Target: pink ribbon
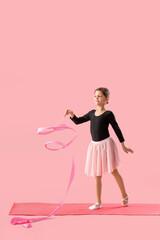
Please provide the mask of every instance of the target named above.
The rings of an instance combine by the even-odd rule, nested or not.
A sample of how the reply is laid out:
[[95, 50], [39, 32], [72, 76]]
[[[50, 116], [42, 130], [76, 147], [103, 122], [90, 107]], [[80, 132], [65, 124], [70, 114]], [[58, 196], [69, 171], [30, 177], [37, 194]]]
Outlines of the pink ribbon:
[[[58, 150], [66, 147], [72, 143], [75, 139], [77, 136], [77, 135], [76, 131], [72, 128], [67, 125], [69, 124], [63, 123], [58, 126], [54, 127], [46, 127], [38, 128], [37, 134], [41, 134], [44, 135], [49, 134], [56, 131], [59, 131], [67, 129], [73, 130], [75, 134], [74, 138], [66, 144], [61, 143], [63, 142], [55, 141], [49, 141], [45, 143], [45, 147], [49, 150]], [[72, 167], [69, 181], [67, 189], [65, 194], [61, 201], [55, 210], [50, 214], [46, 217], [33, 218], [29, 219], [17, 217], [12, 218], [10, 222], [14, 225], [21, 224], [25, 227], [27, 227], [28, 228], [32, 226], [31, 223], [34, 222], [46, 219], [54, 215], [58, 209], [62, 206], [65, 199], [69, 190], [71, 184], [74, 177], [75, 167], [74, 159], [72, 155]], [[59, 145], [62, 147], [53, 149], [48, 147], [47, 145], [51, 143], [55, 143]], [[41, 132], [45, 130], [49, 130], [45, 132]], [[66, 116], [65, 114], [64, 118]]]

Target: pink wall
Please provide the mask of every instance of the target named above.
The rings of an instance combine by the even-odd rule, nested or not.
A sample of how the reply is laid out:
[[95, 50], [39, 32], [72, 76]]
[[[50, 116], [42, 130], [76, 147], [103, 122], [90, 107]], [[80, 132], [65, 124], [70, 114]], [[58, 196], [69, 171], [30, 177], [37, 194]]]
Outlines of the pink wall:
[[[159, 66], [160, 62], [159, 1], [43, 1], [7, 1], [0, 2], [0, 30], [1, 34], [0, 41], [0, 82], [1, 122], [1, 147], [0, 176], [1, 192], [5, 197], [2, 201], [10, 208], [13, 202], [59, 202], [66, 191], [71, 169], [71, 154], [74, 154], [76, 165], [75, 177], [65, 202], [95, 202], [94, 179], [84, 174], [87, 147], [91, 139], [89, 127], [89, 122], [77, 126], [67, 116], [64, 121], [76, 129], [78, 133], [78, 139], [67, 149], [55, 152], [45, 150], [44, 143], [49, 140], [69, 140], [73, 132], [66, 131], [46, 136], [37, 135], [38, 127], [54, 126], [63, 115], [66, 109], [72, 109], [77, 116], [81, 116], [96, 107], [93, 100], [94, 89], [98, 87], [107, 87], [111, 93], [109, 104], [105, 106], [114, 112], [125, 139], [126, 145], [134, 150], [133, 154], [124, 152], [111, 126], [109, 127], [110, 133], [116, 142], [120, 153], [122, 164], [119, 170], [124, 180], [127, 192], [131, 195], [131, 202], [160, 202], [159, 190], [160, 186], [159, 136], [160, 125], [159, 102], [159, 85], [160, 75]], [[119, 202], [121, 198], [120, 190], [112, 175], [103, 176], [102, 202]]]

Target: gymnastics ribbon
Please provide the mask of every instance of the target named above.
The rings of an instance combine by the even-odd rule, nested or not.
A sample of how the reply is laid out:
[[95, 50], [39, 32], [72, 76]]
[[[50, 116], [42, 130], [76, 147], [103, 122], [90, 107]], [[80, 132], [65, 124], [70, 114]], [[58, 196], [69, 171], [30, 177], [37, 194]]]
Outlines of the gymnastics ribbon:
[[[54, 127], [46, 127], [38, 128], [37, 134], [41, 134], [44, 135], [49, 134], [56, 131], [59, 131], [67, 129], [73, 130], [75, 134], [74, 138], [66, 144], [61, 143], [63, 142], [55, 141], [49, 141], [45, 143], [45, 147], [49, 150], [58, 150], [67, 147], [74, 141], [77, 136], [76, 130], [68, 126], [68, 124], [64, 123]], [[72, 155], [72, 167], [69, 181], [67, 189], [65, 194], [61, 201], [55, 210], [50, 214], [46, 217], [32, 218], [29, 219], [17, 217], [12, 218], [10, 222], [12, 223], [10, 224], [16, 225], [18, 224], [28, 228], [32, 226], [31, 223], [46, 219], [54, 215], [58, 209], [62, 206], [65, 199], [69, 190], [69, 189], [74, 177], [75, 167], [74, 159]], [[47, 145], [50, 143], [55, 143], [62, 146], [59, 148], [53, 148], [55, 149], [49, 148]], [[49, 130], [46, 132], [41, 132], [45, 130]], [[65, 114], [64, 118], [66, 116]]]

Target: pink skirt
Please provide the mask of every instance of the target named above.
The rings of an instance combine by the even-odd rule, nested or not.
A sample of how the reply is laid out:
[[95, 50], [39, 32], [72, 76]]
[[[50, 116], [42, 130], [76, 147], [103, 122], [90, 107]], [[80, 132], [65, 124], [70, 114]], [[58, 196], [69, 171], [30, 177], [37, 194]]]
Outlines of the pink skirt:
[[120, 166], [120, 159], [118, 151], [118, 149], [114, 140], [110, 137], [100, 141], [95, 141], [91, 140], [88, 147], [86, 161], [85, 170], [85, 174], [89, 176], [102, 176], [102, 174], [107, 172], [110, 173], [115, 169]]

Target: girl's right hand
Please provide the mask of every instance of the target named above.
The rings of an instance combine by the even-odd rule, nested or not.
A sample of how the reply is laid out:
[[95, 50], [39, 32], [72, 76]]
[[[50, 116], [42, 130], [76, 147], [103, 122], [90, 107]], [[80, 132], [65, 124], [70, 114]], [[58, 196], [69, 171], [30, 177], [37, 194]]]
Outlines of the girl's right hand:
[[69, 109], [65, 110], [65, 112], [64, 116], [65, 116], [69, 114], [71, 115], [71, 118], [73, 118], [74, 114], [72, 110]]

